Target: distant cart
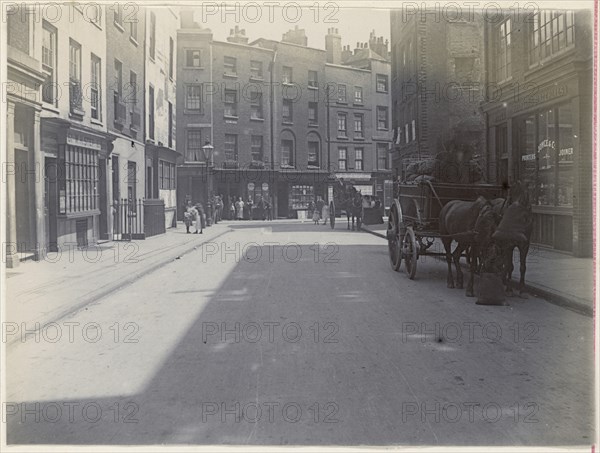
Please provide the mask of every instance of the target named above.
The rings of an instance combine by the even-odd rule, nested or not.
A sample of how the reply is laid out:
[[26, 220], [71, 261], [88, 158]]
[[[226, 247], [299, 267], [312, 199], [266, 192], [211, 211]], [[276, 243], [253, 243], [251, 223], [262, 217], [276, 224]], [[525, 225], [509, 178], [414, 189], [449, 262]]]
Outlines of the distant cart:
[[428, 180], [412, 184], [398, 184], [395, 197], [392, 203], [388, 219], [387, 234], [390, 262], [393, 269], [398, 272], [404, 259], [406, 273], [410, 279], [414, 279], [416, 274], [418, 257], [422, 255], [439, 256], [445, 256], [445, 253], [437, 253], [428, 250], [434, 243], [436, 238], [440, 238], [439, 227], [439, 214], [445, 204], [452, 200], [475, 201], [480, 195], [488, 199], [503, 197], [503, 190], [502, 186], [483, 184], [474, 185], [470, 184], [433, 183]]

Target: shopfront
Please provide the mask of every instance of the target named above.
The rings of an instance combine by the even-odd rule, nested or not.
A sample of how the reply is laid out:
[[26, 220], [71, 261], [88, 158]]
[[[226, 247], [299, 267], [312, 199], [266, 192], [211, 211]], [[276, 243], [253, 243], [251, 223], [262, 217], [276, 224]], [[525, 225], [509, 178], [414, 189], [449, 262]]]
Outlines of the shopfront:
[[582, 256], [591, 254], [591, 236], [587, 237], [585, 230], [591, 223], [591, 206], [585, 207], [592, 189], [591, 172], [587, 171], [592, 165], [589, 141], [581, 141], [592, 133], [585, 122], [579, 119], [588, 114], [586, 102], [579, 94], [577, 78], [551, 84], [538, 90], [533, 94], [524, 94], [522, 102], [497, 107], [490, 113], [489, 146], [494, 152], [492, 170], [496, 170], [495, 181], [510, 183], [519, 180], [527, 184], [534, 214], [533, 243]]
[[106, 164], [111, 146], [111, 139], [107, 134], [82, 127], [74, 127], [59, 119], [42, 119], [42, 149], [45, 155], [45, 193], [47, 246], [50, 251], [72, 246], [85, 247], [96, 242], [100, 237], [101, 208], [106, 209], [107, 200], [106, 191], [108, 174]]
[[307, 214], [310, 201], [316, 201], [319, 196], [325, 200], [327, 195], [327, 181], [328, 173], [323, 170], [317, 170], [310, 172], [304, 171], [282, 170], [278, 176], [277, 187], [277, 204], [278, 208], [277, 217], [300, 218]]

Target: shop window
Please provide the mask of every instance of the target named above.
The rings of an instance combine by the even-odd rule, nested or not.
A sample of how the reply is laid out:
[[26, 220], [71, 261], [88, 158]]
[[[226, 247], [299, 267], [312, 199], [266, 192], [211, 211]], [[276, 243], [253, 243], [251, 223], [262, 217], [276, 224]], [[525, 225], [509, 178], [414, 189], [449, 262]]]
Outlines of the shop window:
[[98, 205], [98, 150], [75, 146], [67, 145], [59, 148], [59, 164], [62, 169], [61, 172], [59, 208], [61, 214], [81, 213], [96, 210]]
[[311, 200], [314, 200], [314, 187], [307, 185], [293, 185], [291, 189], [289, 200], [289, 208], [295, 210], [309, 209], [307, 208]]
[[548, 206], [572, 206], [574, 181], [573, 172], [574, 142], [571, 105], [567, 104], [562, 106], [555, 106], [520, 119], [518, 126], [520, 133], [520, 144], [521, 152], [519, 164], [519, 180], [529, 184], [531, 200], [533, 204]]

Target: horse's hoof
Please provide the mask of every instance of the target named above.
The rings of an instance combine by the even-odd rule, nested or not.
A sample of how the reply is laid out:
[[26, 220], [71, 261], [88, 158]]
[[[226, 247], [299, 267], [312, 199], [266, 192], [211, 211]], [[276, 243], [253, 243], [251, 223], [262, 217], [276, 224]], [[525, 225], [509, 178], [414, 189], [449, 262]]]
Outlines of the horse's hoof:
[[466, 296], [469, 297], [475, 297], [473, 290], [467, 290], [466, 292]]
[[463, 289], [463, 283], [458, 283], [456, 286], [457, 289]]
[[447, 288], [454, 289], [455, 287], [454, 283], [447, 283]]
[[518, 294], [518, 295], [519, 298], [524, 299], [528, 299], [529, 297], [530, 296], [526, 293], [522, 291]]

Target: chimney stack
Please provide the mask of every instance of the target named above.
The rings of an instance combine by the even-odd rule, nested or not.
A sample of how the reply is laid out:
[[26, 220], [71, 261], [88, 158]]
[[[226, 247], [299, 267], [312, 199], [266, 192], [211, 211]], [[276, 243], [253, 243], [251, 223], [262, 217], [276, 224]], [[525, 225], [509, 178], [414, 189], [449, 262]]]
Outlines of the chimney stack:
[[284, 34], [283, 34], [282, 38], [282, 42], [294, 44], [306, 47], [308, 43], [308, 39], [304, 29], [300, 29], [296, 24], [294, 29], [290, 30]]
[[230, 29], [230, 35], [227, 39], [228, 42], [242, 44], [248, 44], [249, 39], [246, 36], [245, 29], [240, 29], [238, 25], [236, 25], [234, 29]]
[[342, 52], [341, 37], [338, 32], [338, 28], [329, 28], [325, 39], [326, 55], [326, 59], [327, 63], [338, 64], [342, 64]]

